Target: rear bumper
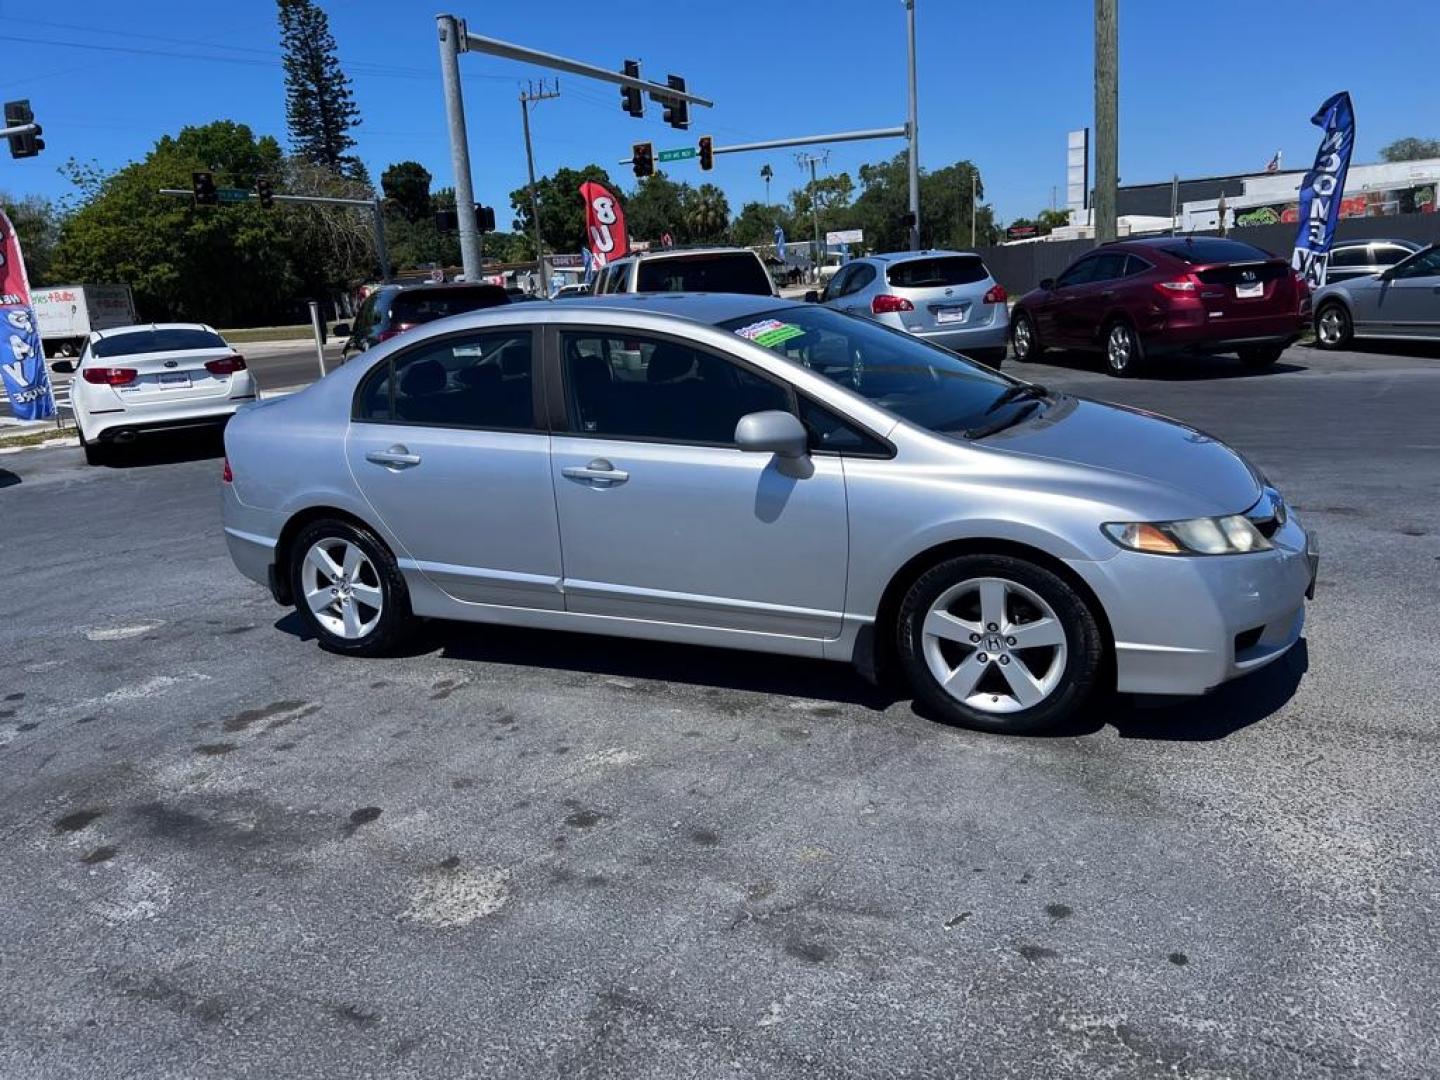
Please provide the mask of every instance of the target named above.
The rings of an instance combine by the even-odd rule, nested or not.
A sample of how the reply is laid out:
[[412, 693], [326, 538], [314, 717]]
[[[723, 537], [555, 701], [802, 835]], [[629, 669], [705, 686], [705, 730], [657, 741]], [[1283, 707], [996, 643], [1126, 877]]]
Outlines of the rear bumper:
[[[1003, 350], [1008, 346], [1009, 324], [1008, 310], [1004, 304], [995, 304], [995, 311], [990, 321], [970, 326], [919, 331], [909, 330], [912, 335], [922, 340], [954, 352], [965, 353], [976, 350], [995, 349]], [[898, 330], [907, 328], [897, 325]]]
[[1115, 640], [1117, 689], [1127, 693], [1196, 695], [1276, 661], [1298, 642], [1303, 631], [1305, 599], [1313, 587], [1318, 555], [1313, 539], [1293, 517], [1272, 539], [1274, 550], [1248, 555], [1205, 557], [1172, 557], [1123, 551], [1107, 561], [1069, 563], [1093, 588], [1108, 617]]
[[1144, 335], [1146, 350], [1153, 355], [1174, 351], [1209, 352], [1230, 352], [1241, 348], [1290, 345], [1300, 337], [1307, 323], [1308, 311], [1303, 313], [1247, 318], [1210, 318], [1207, 312], [1187, 312], [1157, 319]]
[[271, 574], [275, 561], [278, 538], [284, 523], [283, 515], [249, 506], [240, 501], [232, 484], [222, 484], [222, 519], [227, 547], [236, 566], [243, 575], [274, 590]]
[[208, 427], [223, 426], [241, 406], [249, 404], [257, 399], [254, 395], [242, 397], [234, 397], [188, 406], [137, 406], [113, 413], [89, 412], [84, 419], [84, 437], [93, 442], [105, 442], [132, 437], [140, 434], [194, 427]]

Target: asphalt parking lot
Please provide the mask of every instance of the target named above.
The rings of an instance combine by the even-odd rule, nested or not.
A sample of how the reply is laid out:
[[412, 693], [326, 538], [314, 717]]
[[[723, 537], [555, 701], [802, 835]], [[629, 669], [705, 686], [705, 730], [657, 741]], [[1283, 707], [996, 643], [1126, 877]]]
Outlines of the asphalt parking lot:
[[941, 727], [840, 665], [585, 637], [432, 624], [410, 655], [376, 662], [334, 658], [301, 637], [298, 620], [232, 569], [218, 527], [219, 446], [160, 441], [107, 468], [89, 469], [71, 447], [0, 454], [0, 537], [5, 549], [0, 700], [0, 1077], [688, 1077], [1015, 1076], [1295, 1077], [1435, 1075], [1440, 1053], [1440, 856], [1435, 825], [1440, 737], [1440, 352], [1326, 354], [1297, 346], [1272, 371], [1252, 375], [1230, 359], [1177, 361], [1154, 379], [1116, 382], [1075, 356], [1009, 368], [1028, 379], [1181, 417], [1246, 450], [1320, 534], [1324, 559], [1305, 641], [1282, 663], [1205, 699], [1161, 706], [1112, 699], [1054, 738], [1006, 738]]

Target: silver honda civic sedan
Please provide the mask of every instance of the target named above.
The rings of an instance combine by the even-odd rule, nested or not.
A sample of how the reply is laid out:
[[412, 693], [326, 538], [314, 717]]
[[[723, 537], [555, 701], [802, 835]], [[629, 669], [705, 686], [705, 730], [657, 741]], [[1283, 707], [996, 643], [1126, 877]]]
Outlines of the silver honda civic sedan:
[[1299, 640], [1318, 559], [1310, 537], [1264, 477], [1239, 454], [1197, 430], [1150, 414], [1077, 398], [1003, 376], [898, 330], [819, 306], [747, 295], [627, 295], [496, 308], [437, 321], [374, 349], [300, 393], [244, 408], [227, 427], [223, 529], [237, 567], [296, 610], [324, 648], [368, 657], [392, 649], [419, 616], [739, 648], [851, 662], [870, 673], [893, 665], [938, 718], [992, 731], [1025, 732], [1059, 723], [1104, 684], [1124, 692], [1195, 695], [1277, 659]]

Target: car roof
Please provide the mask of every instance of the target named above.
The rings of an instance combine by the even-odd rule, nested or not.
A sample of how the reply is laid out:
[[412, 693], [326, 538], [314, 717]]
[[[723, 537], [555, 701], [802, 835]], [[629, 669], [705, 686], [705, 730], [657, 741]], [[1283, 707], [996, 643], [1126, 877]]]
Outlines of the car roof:
[[879, 253], [863, 256], [863, 258], [881, 261], [888, 263], [897, 263], [914, 259], [957, 256], [967, 256], [980, 258], [979, 252], [971, 251], [940, 249], [925, 249], [918, 251], [910, 251]]
[[487, 282], [451, 281], [442, 283], [434, 282], [394, 283], [390, 286], [381, 287], [393, 287], [405, 292], [431, 291], [440, 292], [455, 290], [478, 289], [497, 289], [503, 291], [507, 287]]
[[91, 337], [97, 339], [109, 338], [137, 332], [149, 332], [163, 330], [196, 330], [219, 334], [209, 324], [173, 322], [160, 322], [162, 323], [138, 324], [93, 331]]
[[590, 297], [558, 298], [547, 302], [550, 309], [586, 313], [598, 310], [625, 311], [679, 317], [707, 325], [712, 325], [753, 315], [806, 306], [802, 303], [770, 296], [742, 294], [665, 292], [661, 293], [616, 293]]
[[1426, 245], [1410, 239], [1396, 238], [1372, 237], [1373, 238], [1353, 239], [1334, 242], [1331, 251], [1347, 247], [1360, 247], [1375, 244], [1393, 245], [1403, 247], [1413, 251], [1419, 251]]
[[615, 261], [634, 258], [645, 260], [702, 255], [729, 254], [740, 254], [756, 256], [755, 252], [749, 248], [734, 246], [723, 246], [719, 245], [707, 246], [676, 247], [640, 252], [630, 252]]

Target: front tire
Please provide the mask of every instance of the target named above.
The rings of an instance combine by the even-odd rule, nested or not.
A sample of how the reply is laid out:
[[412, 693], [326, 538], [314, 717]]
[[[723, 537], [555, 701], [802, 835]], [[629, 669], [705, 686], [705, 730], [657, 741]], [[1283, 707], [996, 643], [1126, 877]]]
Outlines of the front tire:
[[1348, 312], [1342, 303], [1332, 302], [1323, 305], [1316, 313], [1315, 330], [1317, 344], [1323, 349], [1334, 350], [1345, 348], [1353, 340], [1353, 324]]
[[1117, 319], [1108, 325], [1105, 336], [1105, 347], [1107, 370], [1111, 375], [1120, 378], [1134, 377], [1141, 373], [1145, 364], [1145, 356], [1142, 342], [1131, 325], [1123, 319]]
[[291, 585], [297, 611], [325, 650], [355, 656], [380, 656], [392, 650], [411, 630], [413, 623], [407, 585], [390, 550], [370, 530], [342, 520], [324, 519], [304, 527], [291, 545]]
[[947, 722], [991, 732], [1021, 734], [1052, 728], [1074, 715], [1096, 688], [1104, 657], [1103, 637], [1094, 614], [1071, 586], [1048, 569], [1010, 556], [968, 555], [944, 561], [923, 574], [906, 593], [897, 622], [899, 660], [917, 698]]
[[1043, 352], [1043, 347], [1040, 343], [1033, 318], [1024, 311], [1016, 313], [1011, 325], [1011, 346], [1015, 360], [1022, 362], [1030, 362], [1038, 358]]

